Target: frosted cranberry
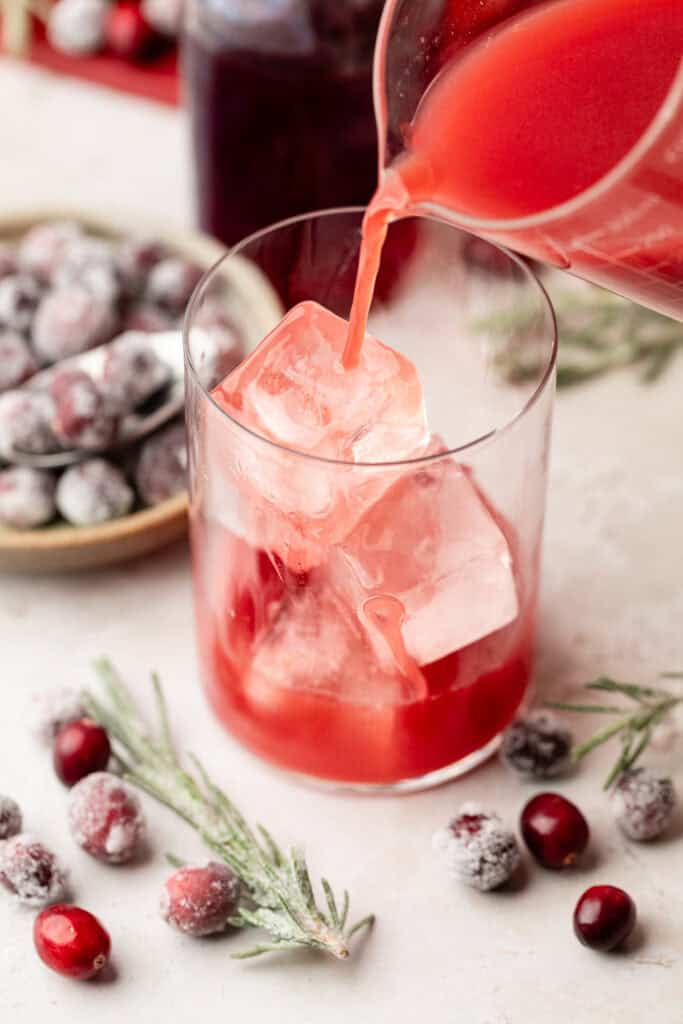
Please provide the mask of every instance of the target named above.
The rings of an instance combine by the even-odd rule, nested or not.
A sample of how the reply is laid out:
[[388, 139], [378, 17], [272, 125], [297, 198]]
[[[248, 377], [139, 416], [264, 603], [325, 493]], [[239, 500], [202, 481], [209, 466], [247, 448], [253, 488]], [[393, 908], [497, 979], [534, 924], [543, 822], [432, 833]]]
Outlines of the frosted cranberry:
[[42, 911], [35, 920], [33, 933], [35, 948], [42, 961], [55, 972], [68, 977], [83, 980], [91, 978], [100, 972], [108, 962], [111, 946], [109, 935], [97, 918], [88, 911], [72, 905], [58, 904]]
[[102, 388], [113, 403], [123, 410], [131, 410], [140, 404], [169, 382], [170, 374], [169, 366], [158, 356], [150, 344], [148, 336], [141, 332], [129, 332], [117, 338], [108, 346], [102, 381]]
[[77, 223], [70, 221], [55, 221], [42, 223], [30, 229], [19, 243], [18, 252], [19, 265], [23, 271], [38, 278], [45, 283], [49, 282], [60, 265], [66, 246], [81, 234], [81, 229]]
[[141, 448], [135, 479], [140, 496], [146, 505], [155, 505], [185, 490], [187, 485], [187, 475], [188, 461], [186, 436], [184, 424], [176, 423], [162, 430], [144, 442]]
[[28, 331], [32, 323], [41, 299], [42, 292], [35, 279], [25, 274], [20, 274], [3, 277], [0, 281], [0, 325], [21, 333]]
[[32, 340], [38, 355], [47, 362], [52, 363], [77, 354], [89, 349], [111, 337], [116, 324], [114, 307], [110, 298], [96, 293], [83, 284], [75, 283], [57, 287], [48, 293], [38, 307], [32, 327]]
[[0, 242], [0, 278], [16, 274], [19, 268], [17, 254], [15, 249], [10, 243]]
[[140, 803], [136, 795], [117, 777], [107, 772], [96, 772], [85, 777], [71, 789], [69, 797], [69, 822], [72, 834], [78, 844], [94, 857], [112, 864], [120, 864], [131, 860], [134, 856], [144, 833], [145, 823]]
[[124, 315], [122, 321], [123, 332], [145, 332], [149, 333], [170, 330], [175, 326], [176, 322], [175, 318], [159, 308], [144, 302], [133, 304]]
[[202, 269], [193, 263], [173, 256], [160, 261], [151, 271], [147, 283], [146, 295], [149, 300], [174, 314], [179, 315], [183, 312], [195, 288], [203, 275]]
[[61, 728], [69, 722], [86, 717], [86, 712], [83, 706], [80, 695], [76, 690], [66, 687], [33, 693], [28, 713], [31, 728], [35, 736], [41, 743], [52, 746], [53, 740]]
[[570, 764], [573, 738], [569, 729], [554, 716], [542, 711], [533, 715], [515, 720], [505, 732], [499, 753], [504, 764], [522, 778], [535, 779], [544, 779], [558, 776], [567, 770]]
[[121, 471], [112, 464], [103, 459], [94, 458], [73, 466], [66, 470], [58, 481], [56, 493], [56, 502], [59, 513], [69, 522], [77, 526], [93, 525], [126, 515], [132, 508], [134, 501], [134, 494]]
[[63, 898], [66, 887], [66, 874], [59, 864], [55, 855], [30, 834], [20, 833], [0, 843], [0, 882], [13, 893], [19, 902], [27, 906], [41, 907]]
[[55, 517], [56, 513], [54, 477], [48, 472], [27, 467], [16, 466], [0, 471], [0, 524], [13, 529], [30, 529], [47, 524]]
[[178, 37], [181, 31], [185, 7], [185, 0], [142, 0], [141, 6], [143, 14], [155, 30], [161, 34], [173, 38]]
[[26, 341], [18, 332], [7, 329], [0, 329], [0, 392], [16, 387], [34, 374], [38, 367], [35, 359]]
[[521, 829], [525, 842], [538, 862], [548, 868], [558, 869], [574, 864], [584, 851], [589, 841], [589, 830], [586, 820], [577, 807], [563, 796], [553, 793], [541, 793], [529, 800], [521, 813]]
[[52, 424], [55, 435], [64, 447], [73, 447], [85, 449], [96, 449], [108, 447], [115, 439], [118, 428], [118, 417], [105, 400], [92, 377], [82, 370], [56, 370], [50, 381], [50, 392], [55, 406]]
[[220, 863], [211, 862], [204, 866], [182, 867], [167, 879], [162, 890], [160, 905], [161, 915], [165, 921], [183, 933], [194, 936], [203, 936], [223, 931], [236, 911], [240, 894], [240, 881], [228, 866]]
[[575, 934], [581, 943], [593, 949], [605, 952], [615, 949], [625, 941], [633, 930], [636, 920], [636, 907], [630, 896], [622, 889], [609, 885], [595, 885], [586, 890], [577, 903], [573, 918]]
[[20, 807], [13, 799], [7, 796], [0, 795], [0, 840], [4, 840], [17, 834], [20, 833], [22, 825], [22, 816]]
[[119, 57], [129, 60], [138, 60], [148, 55], [156, 40], [156, 34], [140, 9], [139, 4], [128, 0], [112, 4], [107, 13], [105, 25], [105, 37], [110, 50]]
[[41, 392], [18, 389], [7, 391], [0, 395], [0, 454], [11, 462], [14, 450], [37, 454], [51, 452], [57, 450], [59, 445], [51, 426], [54, 413], [54, 404], [48, 394]]
[[433, 848], [443, 855], [449, 868], [457, 879], [483, 892], [497, 888], [510, 878], [520, 863], [520, 854], [517, 842], [512, 832], [505, 828], [499, 816], [474, 804], [465, 804], [458, 815], [446, 829], [439, 830], [433, 837]]
[[621, 831], [630, 838], [639, 841], [649, 841], [661, 835], [669, 826], [676, 806], [676, 796], [673, 784], [669, 777], [659, 775], [643, 767], [627, 770], [619, 777], [610, 794], [610, 803], [616, 821]]
[[121, 292], [121, 286], [115, 262], [113, 245], [104, 239], [87, 236], [79, 236], [65, 247], [62, 261], [53, 279], [53, 284], [57, 286], [79, 283], [87, 287], [95, 294], [111, 302], [117, 301]]
[[71, 786], [78, 782], [87, 775], [106, 769], [111, 753], [111, 749], [107, 732], [90, 719], [85, 718], [64, 725], [56, 735], [53, 751], [53, 763], [57, 775], [66, 785]]
[[197, 314], [190, 335], [190, 350], [193, 366], [201, 383], [205, 389], [210, 390], [223, 380], [244, 358], [245, 352], [242, 337], [230, 317], [217, 306], [211, 303], [205, 303]]
[[139, 295], [144, 289], [149, 273], [153, 267], [168, 255], [166, 247], [161, 241], [155, 239], [132, 238], [122, 241], [115, 255], [116, 265], [123, 282], [126, 292], [130, 295]]

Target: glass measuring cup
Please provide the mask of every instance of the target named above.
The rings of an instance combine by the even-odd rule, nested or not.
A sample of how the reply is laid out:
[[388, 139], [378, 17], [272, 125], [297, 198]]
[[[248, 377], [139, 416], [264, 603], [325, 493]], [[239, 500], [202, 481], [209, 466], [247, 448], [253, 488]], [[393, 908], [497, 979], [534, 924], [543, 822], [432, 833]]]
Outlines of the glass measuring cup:
[[[413, 211], [432, 212], [472, 232], [601, 285], [677, 319], [683, 319], [683, 46], [679, 65], [672, 77], [664, 100], [638, 141], [594, 182], [567, 201], [520, 216], [480, 216], [459, 208], [451, 196], [434, 199], [424, 195], [408, 204]], [[380, 162], [384, 178], [403, 167], [411, 146], [410, 135], [422, 100], [442, 71], [494, 41], [502, 42], [514, 19], [518, 30], [523, 18], [539, 16], [551, 8], [581, 6], [581, 0], [502, 0], [387, 0], [380, 26], [374, 67], [374, 92], [380, 139]], [[648, 13], [636, 5], [623, 7], [636, 19]], [[542, 54], [545, 38], [538, 32], [538, 54]], [[482, 119], [481, 133], [492, 128]], [[586, 137], [586, 147], [596, 141]]]

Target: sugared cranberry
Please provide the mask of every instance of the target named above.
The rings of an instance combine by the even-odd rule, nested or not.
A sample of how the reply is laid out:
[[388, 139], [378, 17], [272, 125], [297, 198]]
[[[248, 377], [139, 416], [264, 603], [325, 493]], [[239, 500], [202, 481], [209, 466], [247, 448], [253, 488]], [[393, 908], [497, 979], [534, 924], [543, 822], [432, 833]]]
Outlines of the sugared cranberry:
[[32, 529], [49, 523], [56, 516], [55, 489], [55, 479], [49, 472], [22, 466], [13, 466], [0, 472], [0, 524], [13, 529]]
[[194, 936], [203, 936], [223, 931], [236, 911], [240, 894], [240, 881], [226, 864], [211, 862], [204, 866], [190, 866], [179, 869], [167, 879], [162, 890], [160, 905], [161, 915], [165, 921], [183, 933]]
[[91, 978], [100, 972], [108, 962], [111, 946], [109, 935], [97, 918], [89, 912], [73, 905], [58, 904], [42, 911], [35, 920], [33, 933], [35, 948], [42, 961], [50, 968], [61, 975], [82, 980]]
[[156, 31], [163, 35], [173, 38], [178, 37], [181, 31], [184, 13], [186, 5], [184, 0], [142, 0], [141, 6], [144, 15]]
[[146, 293], [148, 300], [176, 315], [180, 315], [184, 310], [192, 293], [203, 275], [202, 269], [193, 263], [174, 257], [169, 257], [158, 263], [151, 271], [148, 278]]
[[433, 837], [433, 848], [443, 855], [450, 870], [459, 880], [482, 891], [493, 890], [508, 881], [520, 863], [520, 852], [514, 834], [505, 827], [497, 814], [470, 803], [463, 805], [459, 814], [447, 828], [439, 830]]
[[51, 398], [46, 393], [24, 389], [17, 389], [0, 393], [0, 454], [11, 462], [16, 451], [38, 454], [56, 451], [60, 446], [51, 427], [54, 412], [54, 406]]
[[569, 729], [554, 716], [543, 711], [524, 718], [520, 718], [513, 722], [505, 732], [499, 754], [504, 764], [522, 778], [535, 779], [546, 779], [560, 775], [569, 768], [573, 738]]
[[206, 302], [197, 313], [190, 335], [189, 343], [193, 366], [203, 387], [209, 390], [222, 381], [244, 358], [245, 352], [242, 337], [232, 321], [220, 308], [217, 304]]
[[541, 793], [529, 800], [521, 813], [521, 829], [525, 842], [538, 862], [545, 867], [557, 869], [572, 865], [583, 853], [589, 841], [589, 828], [584, 817], [575, 805], [561, 795], [553, 793]]
[[156, 41], [156, 34], [142, 12], [138, 3], [130, 2], [130, 0], [123, 0], [110, 6], [105, 23], [105, 37], [110, 50], [119, 57], [129, 60], [138, 60], [148, 55]]
[[134, 504], [134, 493], [120, 470], [112, 464], [103, 459], [93, 458], [71, 467], [64, 472], [58, 482], [56, 492], [56, 502], [59, 513], [69, 522], [77, 526], [93, 525], [126, 515]]
[[65, 724], [56, 735], [53, 751], [53, 762], [56, 773], [63, 783], [70, 787], [89, 774], [104, 771], [108, 765], [111, 749], [107, 732], [101, 726], [87, 718]]
[[66, 687], [43, 691], [32, 694], [28, 714], [32, 731], [37, 739], [43, 744], [52, 746], [54, 738], [63, 726], [70, 722], [86, 717], [86, 712], [79, 694], [76, 690]]
[[20, 833], [22, 825], [22, 816], [20, 807], [10, 796], [0, 795], [0, 840], [4, 840]]
[[108, 347], [103, 374], [102, 387], [106, 394], [116, 406], [122, 410], [132, 410], [168, 383], [170, 376], [169, 366], [156, 353], [150, 343], [149, 338], [144, 332], [127, 332], [114, 340]]
[[0, 392], [16, 387], [34, 374], [38, 367], [35, 359], [26, 341], [18, 332], [7, 329], [0, 329]]
[[622, 889], [609, 885], [595, 885], [586, 890], [577, 903], [573, 918], [575, 934], [581, 943], [593, 949], [606, 952], [614, 949], [623, 943], [632, 932], [636, 921], [636, 907], [630, 896]]
[[19, 274], [0, 278], [0, 325], [20, 333], [27, 332], [31, 326], [41, 299], [41, 290], [35, 279], [25, 274]]
[[92, 377], [83, 371], [76, 370], [58, 369], [51, 378], [49, 390], [55, 406], [52, 424], [55, 435], [64, 447], [72, 447], [86, 449], [101, 449], [111, 444], [116, 437], [118, 426], [118, 417], [106, 401]]
[[47, 22], [47, 37], [51, 45], [58, 51], [76, 57], [97, 53], [102, 47], [104, 40], [104, 24], [108, 6], [105, 0], [58, 0], [50, 9]]
[[63, 898], [66, 887], [66, 872], [62, 869], [53, 853], [31, 835], [24, 833], [18, 833], [0, 844], [0, 882], [15, 895], [19, 902], [27, 906], [41, 907]]
[[95, 857], [111, 864], [120, 864], [131, 860], [135, 854], [144, 832], [145, 823], [140, 803], [136, 795], [117, 777], [107, 772], [96, 772], [85, 777], [71, 789], [69, 800], [69, 822], [72, 833], [78, 845]]
[[141, 499], [148, 505], [155, 505], [185, 490], [187, 483], [187, 472], [188, 464], [186, 435], [184, 423], [175, 423], [157, 433], [143, 443], [136, 472], [136, 483]]
[[90, 236], [79, 236], [65, 247], [63, 258], [53, 280], [54, 285], [59, 286], [80, 283], [96, 294], [111, 302], [117, 301], [121, 291], [121, 285], [115, 261], [113, 245], [104, 239]]
[[41, 223], [30, 229], [19, 243], [18, 258], [22, 271], [34, 276], [45, 283], [49, 283], [60, 265], [66, 246], [81, 234], [81, 228], [77, 223], [70, 221], [56, 221]]
[[649, 841], [661, 835], [669, 826], [676, 804], [676, 796], [673, 784], [669, 777], [659, 775], [643, 767], [638, 767], [624, 772], [618, 779], [610, 795], [610, 803], [616, 821], [619, 827], [628, 837], [637, 841]]
[[132, 238], [122, 241], [115, 255], [116, 265], [124, 286], [125, 291], [132, 296], [140, 295], [144, 289], [149, 274], [152, 268], [168, 255], [166, 247], [161, 241], [155, 239]]
[[37, 309], [32, 328], [32, 340], [38, 355], [50, 364], [87, 350], [111, 337], [115, 327], [115, 311], [111, 299], [95, 292], [84, 284], [74, 283], [57, 287], [47, 293]]

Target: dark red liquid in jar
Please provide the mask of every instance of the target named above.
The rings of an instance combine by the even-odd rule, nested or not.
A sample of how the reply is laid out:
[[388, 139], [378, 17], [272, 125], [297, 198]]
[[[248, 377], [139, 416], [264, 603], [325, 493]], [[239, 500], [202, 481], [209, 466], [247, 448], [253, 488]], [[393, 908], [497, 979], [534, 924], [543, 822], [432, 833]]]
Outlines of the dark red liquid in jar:
[[183, 58], [187, 102], [190, 111], [200, 226], [229, 245], [259, 229], [287, 217], [322, 208], [368, 203], [377, 180], [377, 147], [371, 88], [372, 53], [382, 4], [379, 0], [192, 0]]

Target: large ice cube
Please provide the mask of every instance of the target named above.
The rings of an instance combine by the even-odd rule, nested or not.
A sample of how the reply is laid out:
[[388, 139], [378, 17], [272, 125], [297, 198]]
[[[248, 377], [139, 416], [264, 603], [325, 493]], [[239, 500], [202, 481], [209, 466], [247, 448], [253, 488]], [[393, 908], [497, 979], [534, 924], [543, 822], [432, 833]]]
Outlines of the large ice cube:
[[504, 534], [472, 482], [467, 472], [449, 457], [404, 474], [364, 515], [350, 535], [332, 552], [328, 569], [331, 583], [354, 606], [361, 621], [368, 625], [368, 611], [377, 595], [389, 595], [404, 606], [402, 630], [406, 651], [420, 665], [425, 665], [470, 644], [510, 623], [519, 613], [511, 554]]
[[244, 685], [249, 699], [274, 711], [292, 691], [304, 691], [312, 695], [332, 697], [340, 701], [378, 706], [402, 704], [425, 697], [425, 684], [418, 672], [412, 679], [378, 659], [365, 631], [352, 610], [330, 587], [313, 585], [286, 599], [275, 623], [257, 646]]
[[275, 551], [294, 571], [305, 571], [323, 560], [327, 546], [345, 536], [364, 512], [395, 479], [395, 473], [374, 469], [354, 470], [353, 463], [399, 461], [422, 451], [428, 435], [421, 383], [412, 362], [374, 338], [366, 335], [359, 366], [347, 371], [341, 362], [349, 324], [314, 302], [304, 302], [294, 307], [246, 360], [212, 392], [215, 399], [235, 420], [255, 433], [286, 448], [347, 464], [309, 460], [258, 440], [226, 431], [222, 442], [212, 438], [208, 444], [220, 446], [223, 465], [233, 471], [238, 486], [251, 502], [245, 532], [251, 542]]

